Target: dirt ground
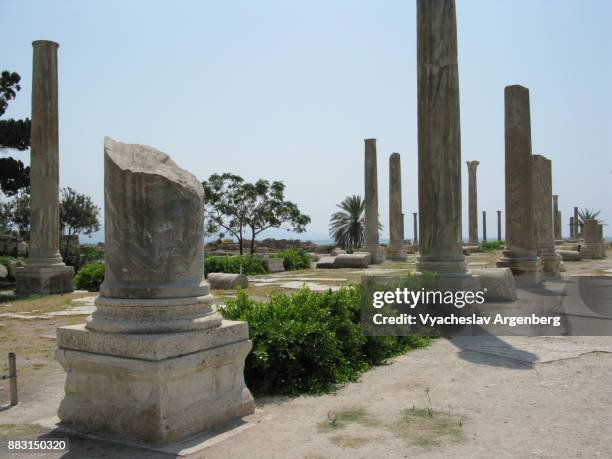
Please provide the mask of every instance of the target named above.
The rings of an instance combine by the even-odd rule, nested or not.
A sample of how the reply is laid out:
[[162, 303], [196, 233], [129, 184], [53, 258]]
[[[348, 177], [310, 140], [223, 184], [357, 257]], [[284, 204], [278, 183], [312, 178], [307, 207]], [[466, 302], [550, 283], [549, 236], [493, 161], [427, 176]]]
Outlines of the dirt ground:
[[[366, 373], [359, 382], [340, 387], [334, 395], [257, 399], [257, 411], [239, 429], [228, 428], [219, 441], [196, 453], [192, 457], [221, 458], [280, 458], [529, 457], [612, 457], [612, 390], [612, 337], [506, 337], [480, 336], [435, 340], [431, 347], [411, 352]], [[20, 404], [15, 407], [5, 408], [9, 398], [7, 381], [0, 381], [0, 442], [10, 438], [36, 438], [49, 432], [49, 419], [54, 417], [63, 394], [64, 374], [54, 357], [56, 326], [83, 322], [86, 316], [45, 316], [50, 312], [69, 309], [71, 299], [88, 295], [84, 293], [16, 301], [0, 291], [0, 372], [5, 375], [7, 352], [17, 352]], [[70, 453], [37, 454], [31, 457], [173, 457], [171, 455], [98, 440], [71, 437]], [[354, 270], [307, 270], [262, 278], [315, 278], [318, 284], [338, 286], [357, 281], [360, 275]], [[608, 259], [567, 263], [565, 275], [612, 275], [612, 250]], [[269, 279], [249, 288], [249, 294], [265, 298], [271, 291], [291, 291], [281, 287], [283, 282]], [[467, 261], [474, 266], [493, 266], [497, 253], [471, 255]], [[412, 256], [406, 263], [387, 263], [378, 269], [411, 269], [415, 263]], [[536, 301], [530, 292], [519, 291], [519, 303]], [[23, 454], [11, 455], [0, 449], [0, 457], [28, 457]], [[215, 292], [221, 302], [233, 292]], [[23, 314], [20, 318], [3, 315], [8, 313]]]

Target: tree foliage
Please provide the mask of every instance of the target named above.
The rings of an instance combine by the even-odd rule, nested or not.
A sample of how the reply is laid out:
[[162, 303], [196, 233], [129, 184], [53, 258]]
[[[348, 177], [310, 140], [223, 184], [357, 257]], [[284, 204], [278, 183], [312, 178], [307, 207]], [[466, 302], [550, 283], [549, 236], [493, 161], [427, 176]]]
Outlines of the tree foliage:
[[67, 234], [67, 242], [64, 248], [64, 257], [68, 254], [72, 236], [79, 234], [89, 235], [94, 232], [100, 229], [99, 219], [98, 218], [100, 210], [89, 196], [77, 192], [69, 187], [61, 189], [60, 214], [60, 223], [61, 227]]
[[219, 234], [223, 238], [227, 233], [236, 238], [240, 248], [240, 254], [243, 254], [245, 240], [250, 240], [250, 252], [254, 254], [254, 243], [256, 236], [267, 229], [274, 228], [283, 228], [300, 233], [304, 231], [311, 219], [300, 212], [296, 204], [285, 199], [284, 194], [285, 185], [278, 181], [271, 182], [261, 179], [253, 184], [245, 181], [242, 177], [229, 173], [211, 175], [208, 180], [203, 182], [206, 202], [206, 233], [210, 235]]
[[583, 208], [585, 209], [581, 209], [578, 211], [578, 215], [579, 225], [584, 226], [586, 220], [591, 219], [595, 220], [599, 223], [603, 223], [603, 220], [597, 218], [601, 212], [600, 210], [596, 211], [597, 210], [593, 209]]
[[[0, 158], [0, 189], [8, 196], [16, 195], [19, 191], [29, 186], [29, 176], [30, 168], [25, 166], [22, 161], [9, 157], [4, 158]], [[0, 150], [7, 149], [15, 149], [21, 151], [26, 150], [30, 145], [30, 133], [31, 123], [29, 119], [18, 120], [12, 119], [0, 120]], [[15, 99], [17, 92], [21, 89], [20, 82], [21, 78], [17, 73], [4, 70], [0, 75], [0, 116], [4, 115], [9, 101]]]
[[[345, 198], [337, 207], [341, 210], [334, 213], [331, 218], [329, 228], [330, 237], [334, 240], [337, 245], [344, 249], [351, 251], [362, 246], [365, 241], [365, 201], [358, 195], [353, 195]], [[379, 231], [383, 228], [379, 221], [378, 225]]]

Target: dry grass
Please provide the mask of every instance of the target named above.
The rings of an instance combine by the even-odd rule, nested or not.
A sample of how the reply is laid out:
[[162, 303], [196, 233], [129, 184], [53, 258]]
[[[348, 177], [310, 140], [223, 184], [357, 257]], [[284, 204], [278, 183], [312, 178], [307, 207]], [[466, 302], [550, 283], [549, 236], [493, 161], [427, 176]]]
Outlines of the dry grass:
[[465, 433], [463, 429], [463, 421], [461, 417], [453, 415], [449, 412], [435, 411], [428, 408], [421, 409], [413, 407], [402, 411], [401, 417], [393, 427], [396, 434], [412, 443], [425, 448], [440, 446], [444, 441], [457, 442], [461, 442], [465, 440]]

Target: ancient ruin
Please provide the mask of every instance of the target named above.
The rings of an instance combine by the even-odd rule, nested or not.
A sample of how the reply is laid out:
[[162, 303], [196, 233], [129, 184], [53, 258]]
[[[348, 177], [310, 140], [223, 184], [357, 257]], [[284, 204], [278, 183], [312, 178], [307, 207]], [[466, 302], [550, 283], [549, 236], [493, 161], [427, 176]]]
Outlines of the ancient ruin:
[[381, 264], [384, 260], [384, 252], [379, 243], [379, 236], [378, 189], [377, 165], [376, 146], [376, 139], [365, 139], [365, 162], [364, 166], [365, 182], [365, 243], [364, 250], [371, 254], [370, 263], [375, 264]]
[[502, 238], [501, 233], [502, 235], [501, 229], [502, 227], [501, 210], [497, 210], [497, 240], [501, 242]]
[[509, 267], [520, 282], [532, 284], [539, 284], [541, 275], [541, 263], [537, 256], [535, 233], [532, 159], [531, 142], [531, 128], [529, 98], [529, 90], [519, 85], [505, 87], [505, 185], [506, 207], [506, 248], [497, 263], [497, 267]]
[[483, 243], [487, 241], [487, 228], [486, 211], [482, 211], [482, 236]]
[[19, 296], [34, 293], [58, 293], [71, 292], [73, 288], [74, 268], [64, 264], [59, 249], [60, 230], [59, 225], [59, 147], [58, 124], [58, 83], [57, 52], [59, 45], [51, 41], [42, 40], [33, 42], [32, 98], [30, 182], [30, 238], [29, 255], [25, 267], [16, 269], [16, 292]]
[[473, 161], [467, 161], [466, 163], [468, 167], [468, 192], [469, 236], [468, 246], [469, 245], [477, 246], [479, 244], [478, 233], [478, 220], [477, 197], [477, 168], [480, 163], [474, 159]]
[[197, 432], [254, 412], [254, 401], [243, 379], [244, 361], [251, 348], [247, 323], [226, 321], [213, 309], [209, 286], [202, 276], [204, 195], [202, 185], [193, 175], [177, 166], [166, 154], [147, 146], [125, 144], [106, 138], [104, 143], [105, 177], [105, 214], [106, 272], [99, 296], [95, 301], [96, 310], [86, 324], [61, 327], [57, 330], [58, 349], [56, 355], [67, 374], [64, 398], [57, 413], [63, 424], [80, 431], [152, 445], [164, 445], [183, 439]]
[[583, 229], [584, 243], [581, 247], [580, 252], [583, 259], [596, 259], [603, 258], [600, 234], [597, 220], [593, 219], [585, 219]]
[[400, 156], [398, 153], [393, 153], [389, 159], [389, 227], [390, 241], [387, 248], [386, 257], [392, 260], [401, 261], [406, 260], [406, 254], [404, 248], [403, 220], [402, 205], [401, 169]]

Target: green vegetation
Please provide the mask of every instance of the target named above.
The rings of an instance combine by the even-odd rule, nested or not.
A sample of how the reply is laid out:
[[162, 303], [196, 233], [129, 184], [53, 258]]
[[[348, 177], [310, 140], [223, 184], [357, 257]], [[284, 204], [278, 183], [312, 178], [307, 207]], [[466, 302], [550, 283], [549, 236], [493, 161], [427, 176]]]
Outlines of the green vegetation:
[[242, 273], [247, 275], [266, 274], [267, 270], [262, 260], [249, 254], [248, 256], [227, 256], [223, 257], [211, 256], [206, 256], [204, 263], [204, 269], [206, 274], [214, 272], [233, 273]]
[[311, 265], [311, 257], [307, 254], [305, 250], [301, 249], [292, 248], [288, 248], [275, 255], [284, 259], [283, 263], [285, 270], [290, 271], [296, 270], [309, 269]]
[[354, 249], [362, 246], [365, 240], [365, 202], [359, 195], [353, 195], [345, 198], [337, 207], [342, 209], [332, 215], [329, 228], [329, 233], [332, 239], [342, 248], [350, 251]]
[[380, 364], [391, 357], [429, 344], [429, 339], [421, 337], [364, 336], [361, 327], [361, 290], [359, 286], [352, 286], [333, 292], [317, 293], [305, 288], [291, 295], [272, 293], [268, 303], [254, 302], [241, 289], [235, 300], [228, 300], [225, 308], [220, 311], [226, 319], [248, 321], [253, 348], [246, 361], [245, 376], [249, 388], [258, 394], [277, 394], [296, 395], [302, 393], [322, 393], [333, 389], [335, 384], [356, 380], [360, 374], [371, 366]]
[[105, 267], [103, 263], [89, 263], [82, 266], [74, 278], [76, 288], [91, 291], [99, 291], [100, 286], [104, 279]]
[[360, 407], [353, 408], [339, 411], [329, 411], [327, 415], [327, 420], [319, 423], [318, 428], [319, 432], [327, 432], [342, 429], [352, 422], [366, 426], [375, 426], [380, 424], [380, 422], [374, 418], [364, 409]]
[[485, 241], [480, 244], [481, 251], [486, 252], [490, 252], [503, 249], [505, 245], [505, 241]]

